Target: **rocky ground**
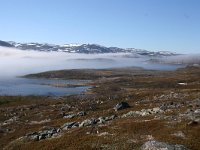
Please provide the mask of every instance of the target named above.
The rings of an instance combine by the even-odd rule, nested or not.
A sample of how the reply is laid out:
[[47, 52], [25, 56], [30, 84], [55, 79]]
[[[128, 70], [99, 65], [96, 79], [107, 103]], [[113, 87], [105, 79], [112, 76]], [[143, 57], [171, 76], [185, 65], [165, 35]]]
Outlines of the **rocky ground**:
[[[0, 96], [0, 149], [36, 149], [53, 149], [87, 149], [119, 150], [123, 149], [127, 150], [131, 149], [152, 150], [160, 149], [173, 150], [200, 150], [200, 68], [196, 67], [190, 67], [174, 71], [164, 72], [156, 71], [136, 70], [132, 68], [124, 69], [96, 70], [90, 70], [91, 79], [86, 71], [81, 70], [78, 78], [89, 79], [93, 81], [89, 84], [93, 87], [83, 94], [63, 97], [39, 97], [35, 96], [21, 97]], [[74, 72], [65, 71], [60, 72], [62, 73], [50, 72], [52, 74], [45, 73], [45, 76], [51, 76], [63, 78], [67, 78], [68, 74], [72, 78]]]

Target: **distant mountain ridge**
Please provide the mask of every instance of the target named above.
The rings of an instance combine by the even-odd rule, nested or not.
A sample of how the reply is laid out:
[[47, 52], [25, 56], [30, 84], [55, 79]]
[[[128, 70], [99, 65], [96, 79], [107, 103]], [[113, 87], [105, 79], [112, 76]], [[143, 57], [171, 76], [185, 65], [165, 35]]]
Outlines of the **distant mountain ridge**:
[[46, 44], [36, 43], [21, 43], [10, 41], [8, 42], [4, 41], [0, 41], [0, 46], [11, 47], [12, 47], [23, 50], [32, 50], [50, 52], [63, 52], [74, 53], [93, 54], [112, 53], [131, 53], [146, 56], [171, 56], [176, 55], [178, 54], [166, 51], [164, 51], [154, 52], [145, 50], [132, 48], [128, 48], [124, 49], [125, 48], [111, 47], [107, 47], [95, 44], [72, 44], [58, 45], [50, 44], [44, 43]]
[[9, 47], [13, 47], [13, 45], [8, 42], [2, 41], [0, 39], [0, 46]]

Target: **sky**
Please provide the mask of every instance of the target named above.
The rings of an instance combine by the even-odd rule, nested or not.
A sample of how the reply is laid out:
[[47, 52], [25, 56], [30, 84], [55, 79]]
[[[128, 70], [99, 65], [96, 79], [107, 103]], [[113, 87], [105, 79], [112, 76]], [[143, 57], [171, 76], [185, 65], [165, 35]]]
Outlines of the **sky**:
[[36, 42], [57, 44], [76, 43], [93, 43], [108, 46], [113, 46], [125, 48], [138, 48], [156, 51], [166, 50], [181, 53], [200, 53], [200, 0], [0, 0], [0, 12], [1, 16], [0, 25], [0, 40], [22, 42]]

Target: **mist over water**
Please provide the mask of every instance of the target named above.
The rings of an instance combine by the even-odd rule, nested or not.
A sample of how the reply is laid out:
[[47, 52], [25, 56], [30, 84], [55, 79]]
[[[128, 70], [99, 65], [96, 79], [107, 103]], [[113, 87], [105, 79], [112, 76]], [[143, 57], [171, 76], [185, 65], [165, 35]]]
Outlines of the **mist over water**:
[[26, 74], [42, 72], [51, 70], [72, 69], [80, 69], [84, 68], [97, 69], [106, 68], [129, 67], [135, 66], [140, 67], [144, 67], [145, 69], [168, 70], [175, 70], [178, 66], [173, 65], [169, 65], [151, 64], [146, 61], [150, 58], [144, 57], [139, 58], [131, 57], [126, 57], [131, 55], [126, 53], [106, 54], [78, 54], [59, 52], [39, 52], [31, 50], [27, 51], [10, 48], [0, 47], [0, 79], [4, 78], [8, 78], [25, 75]]
[[[82, 68], [91, 69], [114, 68], [121, 67], [131, 67], [135, 66], [138, 67], [142, 67], [146, 69], [167, 70], [173, 70], [180, 66], [176, 65], [172, 65], [154, 64], [148, 62], [149, 57], [138, 57], [132, 54], [125, 53], [107, 54], [81, 54], [58, 52], [40, 52], [31, 50], [27, 51], [12, 48], [8, 48], [0, 47], [0, 95], [25, 95], [23, 96], [32, 95], [42, 95], [59, 96], [71, 94], [79, 94], [90, 88], [88, 87], [65, 88], [48, 86], [48, 83], [58, 84], [60, 81], [51, 79], [31, 79], [17, 78], [17, 76], [22, 76], [27, 74], [36, 73], [52, 70], [73, 69], [84, 69]], [[73, 81], [68, 80], [62, 81], [69, 84]], [[81, 83], [82, 81], [77, 80], [73, 82]]]

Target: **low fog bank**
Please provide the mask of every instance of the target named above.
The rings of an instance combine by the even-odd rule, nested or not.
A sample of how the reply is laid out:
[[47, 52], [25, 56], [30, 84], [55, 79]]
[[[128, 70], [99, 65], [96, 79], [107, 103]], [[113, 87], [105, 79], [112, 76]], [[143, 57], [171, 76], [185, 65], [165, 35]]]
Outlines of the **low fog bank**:
[[152, 64], [146, 61], [150, 59], [147, 57], [137, 57], [139, 58], [128, 57], [133, 55], [126, 53], [121, 53], [99, 54], [78, 54], [74, 53], [56, 52], [41, 52], [29, 50], [30, 51], [21, 50], [10, 48], [0, 47], [0, 79], [13, 77], [20, 76], [28, 74], [42, 72], [51, 70], [72, 69], [99, 69], [108, 68], [127, 67], [131, 67], [135, 66], [138, 67], [142, 67], [146, 69], [167, 70], [174, 70], [180, 66], [172, 65], [164, 65], [160, 66], [160, 64]]
[[0, 73], [1, 71], [0, 77], [12, 77], [19, 76], [32, 73], [36, 73], [46, 71], [52, 70], [69, 69], [73, 69], [92, 68], [96, 69], [100, 68], [104, 68], [130, 66], [126, 63], [128, 62], [123, 62], [123, 60], [119, 60], [120, 57], [121, 59], [124, 54], [123, 53], [113, 54], [78, 54], [59, 52], [41, 52], [29, 50], [29, 51], [20, 50], [12, 48], [10, 48], [0, 47]]
[[200, 54], [184, 54], [186, 55], [181, 55], [168, 57], [166, 58], [160, 59], [162, 63], [173, 64], [181, 64], [188, 65], [199, 64], [200, 66]]

